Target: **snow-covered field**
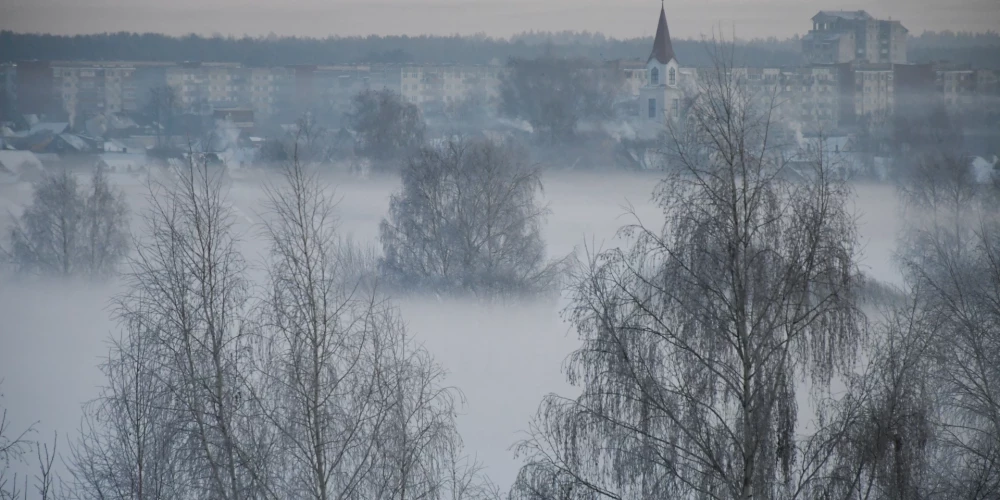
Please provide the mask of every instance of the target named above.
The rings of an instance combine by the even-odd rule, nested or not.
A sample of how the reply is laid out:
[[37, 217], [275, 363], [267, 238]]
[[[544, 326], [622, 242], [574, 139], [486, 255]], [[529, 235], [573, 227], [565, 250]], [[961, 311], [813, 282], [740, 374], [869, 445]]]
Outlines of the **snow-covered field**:
[[[560, 372], [562, 361], [578, 344], [559, 314], [563, 302], [543, 301], [534, 304], [496, 305], [422, 298], [405, 300], [398, 304], [411, 329], [450, 372], [450, 383], [462, 390], [467, 400], [459, 423], [468, 451], [475, 454], [487, 465], [490, 476], [504, 488], [512, 482], [518, 465], [509, 449], [520, 437], [542, 396], [549, 392], [573, 394]], [[115, 331], [106, 306], [117, 285], [26, 284], [0, 280], [0, 377], [9, 415], [20, 427], [39, 419], [40, 438], [49, 438], [54, 430], [71, 437], [78, 424], [80, 403], [92, 397], [102, 380], [95, 366], [106, 351], [106, 338]], [[584, 245], [605, 249], [622, 243], [614, 237], [617, 228], [633, 219], [623, 214], [630, 203], [644, 223], [658, 225], [662, 217], [649, 199], [657, 178], [651, 174], [600, 174], [563, 172], [546, 175], [544, 196], [552, 211], [545, 233], [551, 255], [564, 255]], [[864, 247], [866, 272], [882, 281], [900, 281], [891, 259], [899, 226], [894, 189], [884, 185], [858, 185], [855, 205]], [[330, 178], [338, 196], [342, 230], [361, 242], [374, 242], [378, 224], [387, 209], [389, 194], [399, 186], [395, 179]], [[266, 251], [253, 226], [263, 198], [258, 179], [235, 180], [230, 192], [249, 262], [259, 263]], [[0, 215], [14, 209], [31, 195], [28, 187], [0, 186]], [[129, 177], [112, 179], [127, 190], [133, 209], [140, 211], [146, 190], [141, 180]], [[65, 441], [60, 437], [60, 450], [66, 451]]]

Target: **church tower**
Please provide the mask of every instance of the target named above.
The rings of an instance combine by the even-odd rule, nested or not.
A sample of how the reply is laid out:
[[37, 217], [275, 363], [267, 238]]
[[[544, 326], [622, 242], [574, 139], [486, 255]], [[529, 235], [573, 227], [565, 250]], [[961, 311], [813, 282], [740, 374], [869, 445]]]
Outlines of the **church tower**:
[[680, 80], [681, 76], [680, 67], [673, 49], [665, 12], [665, 8], [662, 4], [652, 49], [646, 64], [647, 78], [647, 85], [640, 89], [641, 107], [641, 115], [648, 120], [654, 120], [664, 123], [670, 118], [676, 118], [679, 114], [679, 104], [681, 96]]

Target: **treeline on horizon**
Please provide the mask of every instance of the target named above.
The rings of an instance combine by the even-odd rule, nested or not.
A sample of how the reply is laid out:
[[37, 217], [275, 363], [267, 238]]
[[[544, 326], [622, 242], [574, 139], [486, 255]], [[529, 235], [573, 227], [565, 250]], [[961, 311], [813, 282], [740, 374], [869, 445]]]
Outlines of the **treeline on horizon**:
[[[18, 33], [0, 30], [0, 61], [39, 60], [72, 60], [191, 61], [236, 62], [251, 66], [307, 65], [370, 63], [421, 64], [487, 64], [495, 59], [502, 63], [511, 58], [533, 58], [546, 54], [564, 57], [583, 57], [596, 60], [641, 59], [647, 56], [652, 43], [652, 37], [617, 39], [591, 32], [529, 32], [507, 38], [495, 38], [484, 36], [383, 36], [314, 38], [302, 37], [234, 37], [191, 35], [177, 37], [160, 34], [124, 32], [68, 36], [63, 35]], [[995, 32], [981, 33], [929, 32], [909, 38], [909, 61], [916, 63], [947, 61], [970, 64], [977, 68], [1000, 69], [1000, 34]], [[735, 57], [739, 64], [754, 67], [796, 66], [802, 64], [799, 37], [786, 39], [771, 38], [739, 41]], [[711, 57], [703, 40], [673, 39], [677, 59], [686, 67], [711, 67]]]

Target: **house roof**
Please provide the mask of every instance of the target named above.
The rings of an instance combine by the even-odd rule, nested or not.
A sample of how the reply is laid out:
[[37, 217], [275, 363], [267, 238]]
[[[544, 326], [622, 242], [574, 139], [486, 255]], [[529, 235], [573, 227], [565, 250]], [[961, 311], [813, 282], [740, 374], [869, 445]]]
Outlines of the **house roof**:
[[30, 130], [30, 134], [35, 134], [41, 132], [50, 132], [57, 135], [66, 132], [69, 127], [69, 122], [39, 122], [32, 126]]
[[652, 51], [647, 62], [655, 58], [660, 64], [666, 64], [672, 59], [676, 58], [671, 41], [665, 13], [665, 9], [661, 5], [661, 10]]
[[830, 17], [843, 19], [851, 21], [864, 20], [870, 20], [875, 19], [864, 10], [851, 11], [833, 10], [822, 10], [811, 19], [816, 20], [817, 18]]
[[64, 141], [71, 147], [76, 150], [81, 152], [88, 151], [91, 149], [89, 144], [85, 140], [80, 137], [76, 135], [70, 134], [60, 134], [59, 137]]

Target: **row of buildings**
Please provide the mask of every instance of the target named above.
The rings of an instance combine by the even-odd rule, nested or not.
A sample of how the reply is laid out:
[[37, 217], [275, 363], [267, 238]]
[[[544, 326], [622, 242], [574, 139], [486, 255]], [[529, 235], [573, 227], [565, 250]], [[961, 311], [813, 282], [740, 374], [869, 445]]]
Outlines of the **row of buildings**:
[[[236, 63], [198, 62], [165, 63], [161, 62], [93, 61], [21, 61], [0, 64], [0, 90], [18, 114], [62, 116], [75, 125], [99, 114], [141, 112], [149, 106], [153, 89], [171, 88], [170, 104], [182, 112], [210, 114], [217, 109], [250, 109], [259, 120], [289, 121], [307, 111], [344, 109], [353, 95], [364, 89], [390, 89], [403, 95], [408, 101], [422, 105], [457, 103], [471, 96], [495, 99], [499, 88], [500, 64], [476, 66], [332, 65], [249, 67]], [[0, 122], [11, 117], [0, 116]]]
[[[0, 112], [61, 117], [77, 130], [94, 116], [139, 113], [148, 108], [155, 90], [169, 88], [169, 106], [183, 112], [209, 116], [221, 112], [249, 116], [257, 122], [290, 123], [305, 112], [345, 111], [353, 95], [364, 89], [390, 89], [427, 110], [473, 101], [480, 105], [492, 105], [498, 98], [503, 66], [496, 60], [480, 66], [454, 65], [350, 65], [249, 67], [236, 63], [190, 62], [179, 63], [106, 61], [88, 62], [25, 61], [0, 65], [0, 91], [8, 104]], [[908, 65], [906, 57], [906, 29], [899, 21], [875, 19], [864, 11], [822, 11], [812, 18], [812, 30], [802, 39], [803, 67], [738, 68], [749, 84], [778, 96], [787, 119], [798, 121], [806, 128], [833, 130], [886, 119], [898, 109], [900, 94], [920, 92], [936, 98], [955, 114], [999, 117], [998, 72], [946, 64]], [[701, 69], [685, 67], [678, 61], [672, 47], [665, 10], [661, 9], [652, 53], [647, 60], [612, 61], [604, 68], [621, 76], [619, 99], [624, 119], [661, 121], [679, 113], [682, 98], [695, 90]], [[1, 124], [12, 116], [0, 116]]]
[[[906, 58], [906, 30], [899, 21], [875, 19], [864, 11], [822, 11], [812, 18], [814, 28], [803, 40], [802, 54], [809, 63], [798, 67], [732, 68], [735, 75], [762, 97], [773, 97], [782, 121], [795, 123], [805, 133], [843, 134], [890, 124], [893, 118], [926, 115], [934, 108], [962, 118], [967, 126], [1000, 129], [1000, 75], [997, 71], [947, 63], [909, 64]], [[698, 81], [704, 82], [716, 68], [685, 68], [677, 59], [672, 48], [665, 12], [661, 9], [653, 48], [645, 65], [627, 67], [625, 80], [627, 89], [639, 106], [630, 106], [632, 115], [647, 121], [659, 121], [680, 115], [679, 104], [697, 92]], [[829, 43], [840, 44], [832, 50]]]

